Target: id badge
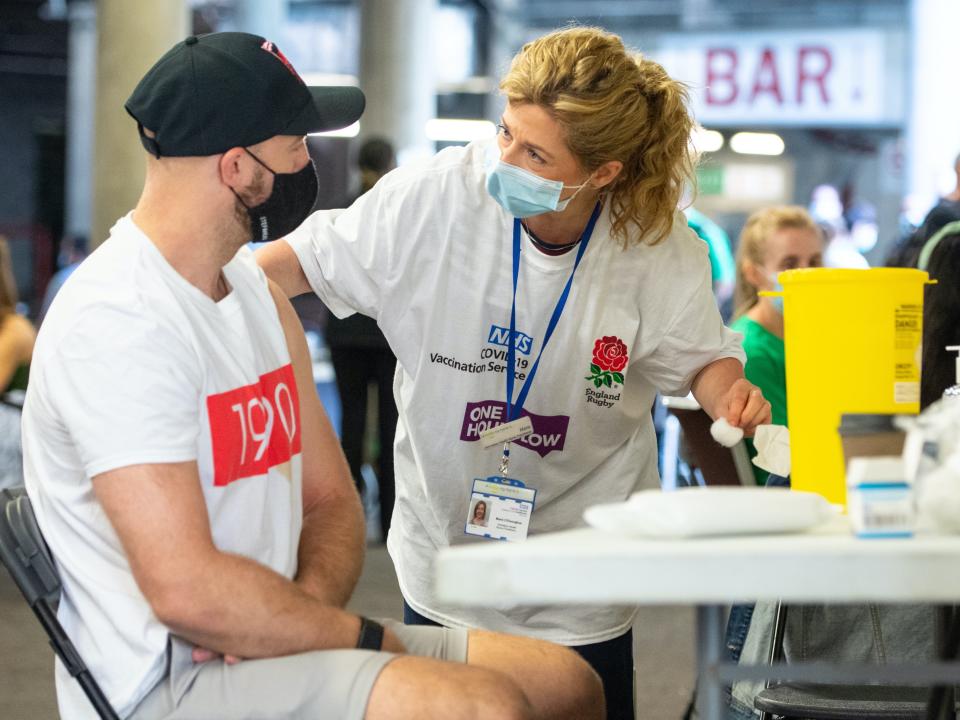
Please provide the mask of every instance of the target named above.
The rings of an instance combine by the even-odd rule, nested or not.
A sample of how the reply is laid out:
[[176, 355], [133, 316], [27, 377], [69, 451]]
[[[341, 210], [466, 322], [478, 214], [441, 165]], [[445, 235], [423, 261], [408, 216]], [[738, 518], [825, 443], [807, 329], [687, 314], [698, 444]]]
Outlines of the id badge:
[[515, 541], [524, 541], [527, 536], [535, 503], [536, 490], [525, 486], [522, 481], [500, 476], [491, 476], [486, 478], [475, 478], [469, 504], [465, 534], [500, 540]]

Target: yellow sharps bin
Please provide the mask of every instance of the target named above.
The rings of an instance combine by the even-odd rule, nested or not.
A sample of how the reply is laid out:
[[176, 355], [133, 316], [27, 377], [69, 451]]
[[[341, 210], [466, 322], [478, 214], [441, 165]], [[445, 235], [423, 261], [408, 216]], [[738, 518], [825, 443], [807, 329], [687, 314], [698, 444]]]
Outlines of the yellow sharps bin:
[[793, 489], [817, 492], [833, 503], [846, 504], [845, 470], [838, 428], [843, 413], [918, 413], [922, 339], [923, 295], [928, 273], [912, 269], [888, 268], [851, 270], [818, 268], [785, 271], [779, 274], [784, 302], [786, 385], [791, 446], [791, 485]]

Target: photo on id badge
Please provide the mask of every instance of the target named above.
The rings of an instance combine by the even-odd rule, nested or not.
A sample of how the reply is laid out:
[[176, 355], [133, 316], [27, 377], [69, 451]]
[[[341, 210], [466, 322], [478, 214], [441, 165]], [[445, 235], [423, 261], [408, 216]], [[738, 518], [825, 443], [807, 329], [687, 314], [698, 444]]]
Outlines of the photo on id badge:
[[499, 476], [492, 476], [485, 478], [475, 478], [469, 502], [464, 532], [469, 535], [501, 540], [522, 541], [527, 535], [535, 502], [536, 490], [525, 486], [522, 482]]
[[471, 512], [471, 517], [468, 524], [479, 527], [486, 527], [488, 518], [488, 500], [478, 499], [473, 501], [473, 508]]

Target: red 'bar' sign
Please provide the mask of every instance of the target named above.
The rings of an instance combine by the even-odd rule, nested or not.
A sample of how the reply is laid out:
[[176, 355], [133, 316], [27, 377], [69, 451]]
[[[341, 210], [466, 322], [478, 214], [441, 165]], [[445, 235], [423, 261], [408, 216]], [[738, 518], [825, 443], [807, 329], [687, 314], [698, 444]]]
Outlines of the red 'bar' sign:
[[207, 397], [207, 405], [212, 443], [215, 486], [225, 486], [237, 480], [264, 474], [272, 467], [286, 462], [301, 451], [301, 438], [299, 400], [292, 365], [288, 365], [260, 376], [259, 382]]

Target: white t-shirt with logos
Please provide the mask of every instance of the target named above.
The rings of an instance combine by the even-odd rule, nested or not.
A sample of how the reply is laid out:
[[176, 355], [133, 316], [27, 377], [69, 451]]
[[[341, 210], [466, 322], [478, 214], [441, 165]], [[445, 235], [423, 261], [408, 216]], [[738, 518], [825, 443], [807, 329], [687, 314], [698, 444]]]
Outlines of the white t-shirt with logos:
[[[108, 240], [75, 271], [58, 294], [42, 326], [35, 349], [23, 421], [25, 481], [42, 530], [60, 569], [64, 587], [58, 617], [121, 718], [165, 675], [168, 631], [157, 619], [135, 581], [119, 539], [94, 494], [91, 478], [107, 471], [136, 464], [196, 461], [214, 541], [218, 549], [247, 556], [292, 579], [295, 573], [302, 515], [299, 404], [292, 368], [277, 310], [265, 278], [245, 248], [223, 270], [232, 292], [216, 303], [176, 272], [128, 215], [116, 223]], [[57, 660], [56, 677], [60, 714], [66, 720], [97, 717], [78, 685]]]
[[[502, 448], [481, 449], [480, 431], [504, 421], [506, 403], [505, 372], [511, 308], [513, 220], [486, 192], [484, 167], [491, 145], [483, 142], [445, 150], [424, 164], [401, 168], [387, 175], [348, 210], [317, 212], [288, 238], [314, 290], [339, 317], [357, 311], [375, 317], [399, 360], [394, 389], [400, 417], [395, 446], [397, 498], [388, 545], [404, 596], [414, 609], [437, 622], [524, 634], [573, 645], [604, 641], [627, 631], [635, 610], [621, 607], [561, 607], [467, 608], [448, 606], [435, 598], [432, 565], [438, 548], [487, 540], [465, 535], [473, 478], [496, 475]], [[610, 216], [603, 210], [575, 277], [565, 310], [544, 353], [523, 411], [532, 418], [533, 433], [512, 445], [509, 475], [538, 490], [529, 535], [582, 526], [582, 510], [596, 503], [622, 501], [640, 487], [658, 487], [657, 446], [650, 412], [656, 392], [686, 395], [697, 372], [718, 357], [743, 358], [739, 336], [723, 326], [712, 292], [707, 249], [678, 214], [671, 236], [658, 245], [622, 245], [610, 236]], [[552, 257], [541, 253], [524, 237], [517, 297], [515, 394], [539, 353], [547, 324], [574, 263], [575, 251]]]

